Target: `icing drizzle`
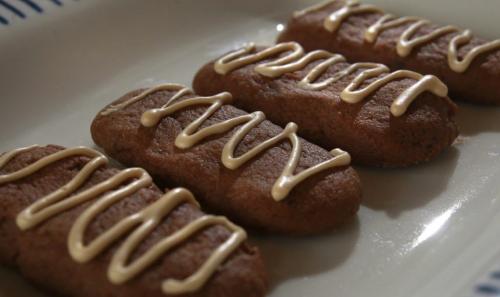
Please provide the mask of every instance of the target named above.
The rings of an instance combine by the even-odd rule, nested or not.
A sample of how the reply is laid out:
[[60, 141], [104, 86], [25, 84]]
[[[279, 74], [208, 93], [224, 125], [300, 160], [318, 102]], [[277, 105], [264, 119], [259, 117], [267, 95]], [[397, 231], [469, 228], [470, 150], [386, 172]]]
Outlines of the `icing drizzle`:
[[[400, 36], [396, 47], [397, 53], [400, 57], [406, 57], [410, 55], [414, 48], [430, 42], [444, 35], [451, 33], [460, 32], [459, 28], [452, 26], [445, 26], [436, 28], [427, 34], [412, 38], [418, 31], [422, 27], [430, 24], [430, 21], [415, 17], [396, 17], [390, 14], [384, 14], [364, 32], [364, 40], [369, 43], [374, 43], [380, 34], [385, 30], [407, 24], [412, 23]], [[449, 43], [447, 55], [449, 68], [458, 73], [464, 73], [476, 57], [485, 53], [500, 49], [500, 39], [488, 42], [474, 47], [467, 52], [461, 61], [458, 55], [458, 47], [469, 43], [472, 39], [472, 34], [470, 30], [464, 30], [452, 39]], [[360, 4], [358, 0], [348, 0], [344, 6], [331, 14], [325, 19], [324, 24], [325, 29], [331, 32], [335, 32], [348, 17], [355, 14], [366, 13], [384, 13], [381, 9], [375, 6], [367, 4]], [[295, 13], [294, 16], [297, 17], [309, 12], [321, 9], [337, 0], [332, 0], [318, 6]]]
[[[192, 194], [187, 189], [177, 188], [169, 191], [156, 201], [142, 210], [124, 218], [89, 243], [84, 243], [84, 235], [88, 226], [99, 214], [119, 201], [142, 189], [149, 187], [152, 183], [152, 179], [146, 171], [140, 168], [125, 169], [110, 178], [83, 191], [75, 193], [91, 176], [98, 168], [108, 164], [108, 159], [97, 151], [84, 147], [77, 147], [59, 151], [43, 158], [17, 171], [0, 176], [0, 185], [22, 179], [62, 159], [77, 156], [83, 156], [91, 158], [72, 180], [57, 190], [41, 198], [18, 214], [16, 222], [20, 230], [28, 230], [59, 214], [92, 200], [99, 198], [83, 211], [72, 225], [67, 242], [70, 256], [78, 263], [87, 263], [122, 238], [126, 238], [112, 257], [107, 274], [109, 281], [114, 284], [121, 284], [130, 280], [145, 270], [163, 255], [203, 229], [215, 225], [223, 225], [232, 232], [231, 236], [215, 250], [195, 273], [183, 280], [167, 279], [162, 282], [162, 291], [167, 294], [180, 294], [193, 292], [199, 290], [215, 272], [219, 265], [247, 238], [244, 230], [223, 217], [205, 215], [191, 222], [154, 245], [141, 256], [130, 262], [130, 257], [141, 242], [177, 207], [184, 203], [198, 205]], [[37, 147], [36, 145], [11, 151], [0, 157], [0, 169], [4, 167], [13, 157]]]
[[[201, 125], [223, 105], [231, 103], [232, 97], [230, 93], [226, 92], [207, 97], [194, 97], [175, 102], [184, 95], [193, 94], [191, 90], [179, 84], [164, 84], [145, 91], [138, 95], [118, 105], [112, 105], [101, 114], [108, 114], [112, 111], [122, 108], [145, 98], [153, 92], [164, 90], [177, 92], [163, 107], [148, 110], [141, 116], [141, 124], [146, 127], [152, 127], [158, 124], [163, 118], [180, 110], [199, 105], [208, 105], [207, 111], [187, 126], [175, 139], [175, 146], [181, 149], [189, 149], [207, 137], [228, 132], [237, 126], [241, 126], [231, 137], [224, 147], [221, 156], [221, 161], [226, 168], [233, 170], [238, 168], [258, 155], [283, 141], [288, 140], [293, 145], [290, 157], [281, 174], [273, 185], [271, 193], [274, 200], [280, 201], [286, 198], [291, 190], [299, 183], [313, 175], [330, 168], [349, 165], [351, 160], [350, 155], [339, 149], [335, 149], [330, 152], [333, 157], [328, 160], [302, 171], [298, 174], [294, 174], [299, 162], [302, 150], [300, 140], [296, 133], [298, 126], [294, 123], [289, 123], [281, 133], [257, 145], [239, 157], [235, 157], [234, 153], [238, 145], [252, 129], [256, 127], [265, 120], [265, 115], [260, 111], [232, 118], [201, 129]], [[271, 63], [265, 67], [280, 67]]]
[[[288, 53], [275, 60], [257, 65], [254, 69], [257, 73], [272, 78], [303, 69], [312, 62], [322, 60], [318, 65], [314, 66], [298, 84], [299, 87], [310, 90], [320, 90], [337, 81], [354, 73], [359, 70], [363, 69], [340, 94], [340, 98], [347, 103], [358, 103], [383, 86], [394, 80], [406, 78], [417, 79], [417, 83], [407, 89], [396, 98], [390, 109], [392, 114], [396, 117], [402, 116], [407, 110], [411, 103], [421, 94], [427, 91], [431, 92], [440, 97], [447, 97], [448, 88], [438, 78], [432, 75], [423, 76], [413, 71], [403, 70], [392, 72], [385, 65], [373, 63], [356, 63], [326, 79], [320, 82], [315, 82], [332, 65], [346, 61], [343, 56], [322, 50], [317, 50], [305, 54], [303, 49], [296, 41], [278, 44], [255, 53], [255, 45], [251, 44], [226, 55], [215, 62], [214, 68], [217, 73], [224, 75], [236, 69], [285, 53]], [[372, 79], [367, 86], [359, 89], [366, 81]]]
[[491, 51], [500, 49], [500, 39], [489, 42], [482, 45], [477, 46], [471, 49], [464, 57], [460, 62], [458, 57], [457, 48], [461, 45], [468, 43], [472, 40], [472, 34], [470, 30], [465, 30], [460, 34], [454, 37], [451, 41], [449, 45], [448, 54], [448, 61], [450, 68], [456, 72], [460, 73], [465, 72], [476, 57], [480, 55]]

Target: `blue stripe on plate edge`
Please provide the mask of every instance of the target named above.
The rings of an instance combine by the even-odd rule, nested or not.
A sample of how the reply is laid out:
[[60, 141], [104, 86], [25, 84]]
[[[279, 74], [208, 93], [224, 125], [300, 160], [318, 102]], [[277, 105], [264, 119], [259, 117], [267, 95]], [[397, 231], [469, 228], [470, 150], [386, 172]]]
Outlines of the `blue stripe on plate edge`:
[[486, 297], [488, 296], [495, 297], [500, 296], [500, 270], [496, 270], [489, 274], [487, 279], [484, 281], [479, 283], [475, 288], [476, 297], [477, 296], [482, 296]]
[[[51, 3], [55, 6], [59, 7], [63, 6], [63, 0], [0, 0], [0, 25], [8, 25], [11, 23], [10, 16], [14, 18], [23, 19], [27, 19], [29, 15], [28, 15], [27, 11], [34, 11], [41, 15], [44, 11], [44, 7], [40, 4], [43, 1], [47, 1]], [[74, 0], [72, 1], [78, 1]]]

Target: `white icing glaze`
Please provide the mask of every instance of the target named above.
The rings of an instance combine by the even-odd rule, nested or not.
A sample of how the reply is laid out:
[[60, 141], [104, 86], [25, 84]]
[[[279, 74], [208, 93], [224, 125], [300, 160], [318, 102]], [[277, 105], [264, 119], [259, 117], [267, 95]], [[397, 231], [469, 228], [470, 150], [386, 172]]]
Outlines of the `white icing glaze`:
[[382, 31], [389, 29], [400, 26], [407, 23], [416, 21], [421, 20], [417, 17], [406, 17], [396, 18], [390, 14], [384, 15], [375, 23], [366, 30], [364, 38], [369, 43], [374, 43]]
[[425, 35], [421, 35], [412, 39], [410, 39], [417, 31], [425, 25], [429, 25], [430, 22], [426, 20], [419, 20], [408, 27], [401, 35], [398, 42], [397, 47], [397, 51], [398, 55], [402, 57], [406, 57], [411, 54], [414, 48], [423, 44], [428, 43], [437, 38], [441, 36], [459, 30], [455, 27], [451, 26], [446, 26], [438, 28]]
[[[430, 24], [430, 21], [417, 17], [401, 17], [397, 18], [390, 14], [383, 14], [376, 22], [365, 31], [364, 36], [365, 41], [369, 43], [374, 43], [380, 34], [385, 30], [411, 23], [402, 33], [399, 38], [396, 49], [399, 56], [406, 57], [410, 55], [414, 48], [430, 42], [444, 35], [459, 31], [459, 29], [453, 26], [445, 26], [436, 28], [427, 34], [421, 35], [411, 39], [418, 31], [422, 27]], [[465, 30], [450, 41], [447, 54], [449, 68], [456, 72], [461, 73], [466, 71], [475, 58], [482, 54], [500, 49], [500, 40], [491, 41], [471, 48], [461, 61], [458, 60], [457, 47], [469, 43], [472, 39], [472, 34], [470, 30]], [[324, 20], [324, 28], [331, 32], [335, 32], [348, 17], [355, 14], [368, 13], [382, 13], [383, 11], [376, 6], [365, 4], [361, 4], [357, 1], [347, 1], [344, 6], [331, 14]], [[336, 1], [335, 0], [297, 13], [295, 17], [301, 16], [307, 13], [321, 9]]]
[[[207, 110], [198, 118], [192, 122], [175, 138], [175, 146], [181, 149], [190, 148], [209, 136], [225, 133], [240, 125], [242, 126], [236, 131], [225, 145], [221, 155], [221, 161], [225, 167], [232, 170], [236, 169], [261, 153], [285, 140], [289, 140], [292, 145], [292, 151], [290, 157], [281, 174], [274, 184], [271, 193], [274, 200], [280, 201], [286, 198], [291, 190], [300, 182], [324, 170], [336, 167], [349, 165], [351, 159], [349, 154], [339, 149], [335, 149], [331, 151], [333, 158], [302, 171], [294, 176], [301, 154], [301, 144], [296, 133], [298, 127], [293, 123], [289, 123], [281, 133], [261, 143], [239, 157], [233, 157], [237, 146], [251, 130], [265, 120], [265, 115], [261, 112], [256, 112], [229, 119], [200, 129], [203, 123], [219, 109], [224, 105], [232, 102], [231, 93], [225, 92], [209, 97], [198, 97], [188, 98], [178, 102], [171, 99], [160, 108], [148, 110], [142, 114], [141, 122], [144, 127], [152, 127], [158, 124], [163, 118], [176, 112], [196, 105], [208, 105]], [[233, 53], [231, 57], [237, 60], [227, 63], [221, 63], [222, 71], [229, 71], [246, 63], [251, 63], [254, 59], [238, 58], [241, 54], [246, 52], [249, 48], [243, 48], [237, 56]], [[158, 90], [179, 90], [172, 98], [180, 98], [184, 88], [174, 84], [166, 84], [153, 89]], [[284, 67], [275, 63], [269, 63], [266, 67], [278, 72], [283, 71]], [[151, 93], [147, 91], [129, 100], [135, 102], [144, 99]], [[275, 51], [269, 51], [259, 57], [266, 57]]]
[[[124, 108], [138, 101], [142, 98], [148, 95], [156, 92], [160, 90], [180, 91], [173, 97], [170, 99], [173, 101], [180, 97], [184, 95], [190, 94], [193, 92], [184, 86], [179, 84], [161, 84], [155, 87], [147, 89], [140, 94], [129, 99], [125, 101], [115, 105], [111, 105], [104, 110], [99, 114], [104, 115], [108, 115], [116, 111]], [[168, 85], [167, 89], [164, 87]]]
[[458, 54], [458, 47], [471, 41], [472, 39], [472, 34], [470, 30], [465, 30], [460, 34], [454, 37], [451, 41], [449, 45], [448, 54], [448, 61], [450, 68], [456, 72], [462, 73], [466, 71], [475, 58], [484, 53], [500, 49], [500, 40], [495, 40], [475, 47], [470, 50], [464, 57], [461, 61], [459, 61]]
[[307, 56], [313, 57], [316, 59], [326, 59], [317, 65], [298, 83], [299, 87], [306, 89], [313, 90], [318, 90], [322, 89], [335, 82], [339, 80], [350, 73], [351, 67], [337, 73], [333, 76], [320, 82], [314, 83], [322, 74], [326, 72], [329, 67], [338, 63], [342, 62], [346, 62], [345, 58], [340, 55], [321, 50], [308, 53]]
[[[183, 294], [199, 290], [215, 272], [219, 266], [246, 238], [246, 232], [223, 217], [205, 215], [191, 222], [154, 245], [131, 263], [129, 263], [131, 256], [142, 241], [177, 207], [186, 202], [194, 205], [198, 205], [191, 193], [187, 189], [178, 188], [170, 191], [156, 201], [139, 212], [127, 216], [89, 243], [84, 244], [84, 235], [89, 224], [101, 213], [119, 201], [142, 189], [149, 187], [152, 183], [152, 179], [146, 171], [140, 168], [132, 168], [121, 171], [112, 177], [81, 192], [75, 193], [92, 175], [98, 168], [107, 164], [109, 160], [97, 151], [82, 146], [59, 151], [43, 158], [17, 171], [0, 176], [0, 185], [24, 178], [59, 160], [76, 156], [84, 156], [91, 159], [73, 179], [59, 189], [39, 199], [19, 214], [16, 221], [21, 231], [35, 227], [52, 217], [92, 200], [96, 200], [79, 215], [71, 228], [68, 240], [69, 253], [74, 260], [80, 263], [88, 262], [121, 239], [126, 238], [112, 257], [108, 270], [108, 279], [114, 284], [121, 284], [135, 277], [149, 267], [171, 249], [182, 243], [201, 230], [214, 225], [222, 225], [232, 231], [231, 236], [215, 250], [195, 273], [183, 280], [168, 279], [162, 282], [162, 291], [167, 294]], [[37, 146], [32, 146], [11, 151], [0, 157], [0, 168], [2, 168], [14, 157], [32, 149]]]
[[[216, 61], [214, 65], [215, 71], [220, 74], [226, 74], [236, 69], [282, 54], [278, 60], [256, 65], [254, 70], [267, 77], [277, 77], [285, 74], [303, 69], [315, 61], [322, 61], [314, 66], [298, 84], [299, 87], [310, 90], [320, 90], [337, 81], [363, 69], [341, 93], [340, 96], [343, 101], [353, 104], [359, 102], [390, 82], [398, 79], [409, 78], [417, 80], [416, 84], [401, 93], [395, 100], [391, 106], [391, 112], [394, 116], [398, 117], [404, 114], [412, 102], [421, 94], [427, 91], [431, 92], [441, 97], [446, 97], [449, 89], [439, 79], [431, 75], [423, 76], [415, 72], [403, 70], [391, 73], [385, 65], [373, 63], [355, 63], [320, 82], [313, 82], [324, 74], [330, 66], [346, 61], [344, 57], [340, 55], [321, 50], [314, 51], [305, 55], [301, 46], [293, 41], [279, 44], [259, 52], [253, 53], [256, 47], [246, 47], [230, 53]], [[367, 80], [376, 78], [363, 88], [358, 90]]]
[[343, 7], [331, 14], [325, 19], [324, 24], [325, 29], [331, 32], [336, 32], [341, 25], [343, 21], [351, 15], [356, 14], [371, 12], [382, 12], [379, 8], [373, 5], [364, 4], [360, 5], [358, 1], [347, 1]]
[[251, 43], [241, 49], [231, 53], [216, 61], [215, 68], [216, 72], [223, 75], [226, 74], [234, 69], [272, 57], [279, 53], [292, 50], [292, 52], [288, 55], [270, 62], [260, 64], [255, 67], [255, 71], [265, 76], [271, 77], [275, 77], [302, 67], [298, 64], [305, 62], [299, 60], [304, 54], [303, 48], [299, 44], [292, 42], [288, 43], [282, 43], [270, 48], [267, 48], [254, 55], [247, 55], [251, 52], [255, 50], [255, 45]]

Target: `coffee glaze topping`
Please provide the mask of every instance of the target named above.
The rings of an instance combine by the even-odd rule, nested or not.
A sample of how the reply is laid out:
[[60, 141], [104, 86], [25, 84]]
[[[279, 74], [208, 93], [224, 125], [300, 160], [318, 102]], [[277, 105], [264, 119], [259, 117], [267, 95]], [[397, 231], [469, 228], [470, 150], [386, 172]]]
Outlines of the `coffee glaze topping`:
[[[179, 188], [171, 190], [156, 201], [139, 212], [130, 215], [122, 219], [109, 229], [90, 242], [84, 244], [84, 235], [89, 224], [101, 213], [119, 201], [142, 189], [148, 188], [152, 183], [150, 175], [144, 170], [140, 168], [125, 169], [108, 179], [76, 194], [97, 169], [108, 164], [108, 159], [97, 151], [84, 147], [77, 147], [59, 151], [47, 156], [17, 171], [0, 176], [0, 185], [20, 180], [60, 160], [80, 156], [91, 158], [72, 180], [57, 190], [41, 198], [17, 215], [16, 223], [21, 230], [29, 230], [57, 215], [94, 199], [96, 201], [83, 211], [72, 225], [67, 242], [70, 256], [78, 263], [89, 262], [112, 245], [125, 238], [112, 257], [107, 274], [111, 283], [119, 285], [128, 281], [147, 269], [170, 250], [181, 244], [200, 231], [214, 225], [222, 225], [233, 232], [231, 236], [215, 250], [195, 273], [183, 280], [169, 279], [163, 281], [162, 289], [165, 294], [183, 294], [200, 290], [217, 269], [246, 238], [246, 232], [223, 217], [204, 215], [188, 224], [160, 241], [135, 260], [131, 261], [131, 256], [142, 241], [176, 208], [185, 203], [199, 206], [192, 194], [187, 189]], [[0, 170], [15, 156], [37, 147], [36, 145], [11, 151], [0, 157]]]
[[[383, 14], [376, 22], [365, 31], [364, 40], [368, 43], [374, 43], [380, 34], [385, 30], [401, 26], [410, 23], [412, 24], [400, 35], [396, 49], [399, 57], [406, 57], [410, 55], [414, 48], [430, 42], [444, 35], [459, 32], [459, 28], [452, 26], [445, 26], [437, 28], [427, 34], [416, 37], [412, 37], [423, 27], [432, 23], [419, 17], [396, 17], [390, 14]], [[476, 46], [469, 50], [461, 60], [459, 57], [457, 48], [468, 43], [472, 40], [472, 34], [470, 30], [464, 30], [452, 39], [449, 44], [447, 54], [449, 68], [458, 73], [464, 73], [476, 57], [485, 53], [500, 49], [500, 40], [491, 41], [481, 45]], [[348, 0], [344, 6], [331, 14], [325, 19], [324, 24], [325, 29], [331, 32], [337, 31], [345, 20], [352, 15], [366, 13], [384, 13], [381, 9], [375, 6], [367, 4], [360, 4], [358, 0]], [[332, 0], [315, 7], [295, 13], [294, 16], [297, 17], [309, 12], [315, 11], [325, 7], [337, 0]]]
[[[193, 94], [191, 90], [179, 84], [164, 84], [148, 90], [120, 104], [121, 108], [146, 98], [153, 90], [157, 91], [164, 90], [177, 92], [163, 107], [148, 110], [141, 116], [141, 124], [146, 127], [152, 127], [158, 125], [163, 118], [176, 112], [193, 106], [204, 105], [209, 106], [205, 113], [188, 125], [175, 139], [175, 146], [181, 149], [189, 149], [207, 137], [228, 132], [237, 126], [241, 126], [224, 146], [221, 156], [221, 161], [226, 168], [233, 170], [238, 168], [261, 153], [286, 140], [290, 141], [292, 148], [290, 157], [281, 174], [273, 185], [271, 193], [274, 200], [280, 201], [286, 198], [291, 190], [302, 181], [320, 172], [331, 168], [350, 165], [350, 154], [339, 149], [335, 149], [330, 152], [333, 158], [302, 171], [294, 176], [294, 174], [299, 162], [302, 150], [300, 140], [296, 133], [298, 126], [294, 123], [289, 123], [281, 133], [261, 143], [242, 155], [235, 158], [234, 153], [238, 145], [250, 131], [265, 120], [265, 114], [259, 111], [226, 120], [201, 129], [201, 125], [223, 105], [231, 103], [232, 97], [230, 93], [225, 92], [209, 97], [194, 97], [175, 102], [184, 95]], [[118, 105], [112, 105], [101, 114], [108, 114], [110, 110], [116, 110]]]
[[[286, 53], [275, 60], [257, 65], [254, 69], [257, 73], [272, 78], [303, 69], [308, 65], [316, 61], [323, 60], [310, 71], [297, 85], [302, 88], [312, 90], [321, 90], [333, 83], [354, 73], [358, 70], [363, 69], [340, 94], [340, 98], [347, 103], [358, 103], [391, 81], [407, 78], [418, 80], [415, 84], [404, 91], [393, 102], [390, 109], [393, 116], [398, 117], [403, 115], [414, 100], [421, 94], [427, 91], [431, 92], [440, 97], [447, 97], [448, 88], [436, 77], [432, 75], [423, 76], [413, 71], [403, 70], [392, 72], [385, 65], [373, 63], [356, 63], [326, 79], [320, 82], [314, 82], [334, 64], [347, 61], [343, 56], [322, 50], [317, 50], [305, 54], [303, 49], [297, 42], [288, 42], [276, 45], [257, 52], [253, 43], [224, 56], [215, 62], [214, 68], [217, 73], [224, 75], [236, 69]], [[359, 89], [365, 82], [375, 78], [366, 86]]]

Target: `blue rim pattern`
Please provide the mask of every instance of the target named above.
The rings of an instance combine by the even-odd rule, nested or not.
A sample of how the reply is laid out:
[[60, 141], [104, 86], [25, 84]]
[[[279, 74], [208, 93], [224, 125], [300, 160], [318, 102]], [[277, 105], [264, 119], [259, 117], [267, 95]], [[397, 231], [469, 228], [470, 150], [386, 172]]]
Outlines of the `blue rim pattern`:
[[491, 273], [481, 282], [477, 285], [476, 284], [475, 291], [476, 295], [474, 296], [483, 297], [496, 297], [500, 296], [500, 270], [496, 270]]
[[29, 11], [33, 11], [39, 14], [44, 14], [44, 9], [41, 3], [46, 2], [52, 3], [52, 5], [59, 7], [63, 6], [63, 0], [0, 0], [0, 26], [2, 25], [6, 26], [11, 24], [11, 20], [18, 18], [19, 19], [27, 19]]
[[43, 11], [43, 10], [38, 4], [33, 1], [29, 0], [19, 0], [24, 3], [34, 10], [39, 13], [42, 13]]

